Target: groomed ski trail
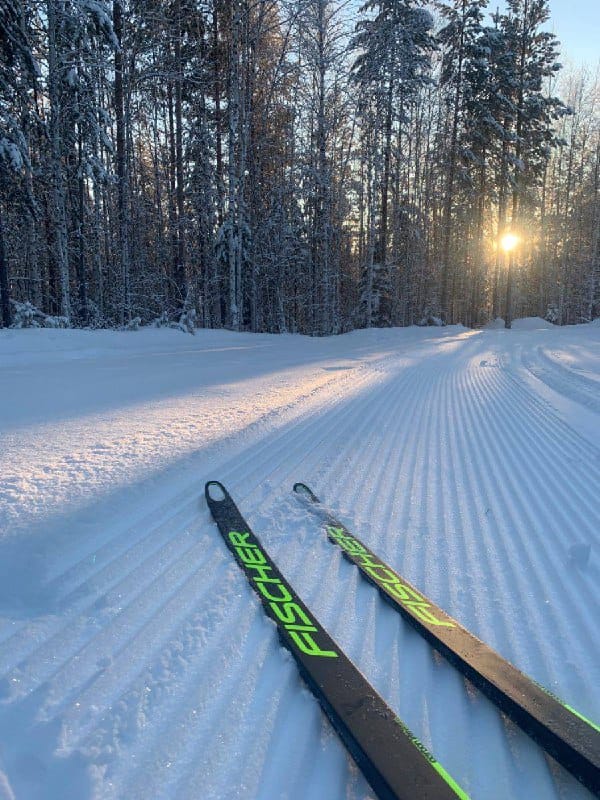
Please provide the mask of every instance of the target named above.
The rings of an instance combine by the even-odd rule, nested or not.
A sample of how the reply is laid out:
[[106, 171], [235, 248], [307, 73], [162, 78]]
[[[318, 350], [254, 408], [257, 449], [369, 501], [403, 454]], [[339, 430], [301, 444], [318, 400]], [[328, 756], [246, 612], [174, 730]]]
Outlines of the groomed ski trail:
[[[331, 359], [326, 365], [339, 391], [302, 397], [298, 404], [229, 444], [221, 458], [212, 452], [206, 468], [198, 458], [170, 493], [135, 491], [136, 506], [127, 519], [103, 530], [96, 520], [76, 550], [56, 553], [33, 606], [49, 604], [52, 614], [6, 615], [0, 628], [0, 723], [13, 724], [14, 734], [2, 751], [0, 766], [17, 799], [40, 800], [62, 787], [61, 798], [186, 798], [358, 799], [373, 796], [320, 712], [224, 548], [201, 497], [204, 480], [222, 479], [296, 590], [385, 699], [475, 800], [590, 798], [587, 792], [441, 659], [356, 574], [291, 497], [292, 482], [306, 479], [352, 530], [418, 588], [514, 664], [595, 721], [600, 720], [599, 667], [593, 645], [598, 635], [600, 441], [583, 438], [521, 374], [517, 347], [505, 336], [454, 329], [409, 342], [374, 359], [356, 384]], [[592, 545], [592, 557], [586, 568], [578, 565], [573, 545]], [[110, 516], [104, 499], [91, 510]]]

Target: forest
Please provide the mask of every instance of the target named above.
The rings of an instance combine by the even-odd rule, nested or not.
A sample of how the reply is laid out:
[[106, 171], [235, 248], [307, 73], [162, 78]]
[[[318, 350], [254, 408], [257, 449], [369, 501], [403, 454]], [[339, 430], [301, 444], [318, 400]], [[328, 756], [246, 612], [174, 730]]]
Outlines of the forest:
[[[561, 66], [560, 43], [550, 31], [548, 0], [508, 0], [501, 10], [477, 0], [267, 0], [0, 0], [0, 325], [129, 328], [146, 325], [328, 335], [357, 328], [459, 323], [476, 328], [493, 319], [537, 315], [559, 325], [589, 321], [600, 316], [600, 87], [597, 74]], [[508, 232], [512, 249], [501, 247]]]

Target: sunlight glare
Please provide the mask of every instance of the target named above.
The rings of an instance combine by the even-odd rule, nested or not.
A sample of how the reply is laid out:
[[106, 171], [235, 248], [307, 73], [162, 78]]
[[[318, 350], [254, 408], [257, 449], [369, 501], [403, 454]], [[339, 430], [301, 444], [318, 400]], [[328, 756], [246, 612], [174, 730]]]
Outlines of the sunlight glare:
[[519, 237], [513, 233], [509, 232], [503, 235], [500, 241], [500, 245], [503, 251], [507, 253], [511, 252], [518, 245], [519, 241]]

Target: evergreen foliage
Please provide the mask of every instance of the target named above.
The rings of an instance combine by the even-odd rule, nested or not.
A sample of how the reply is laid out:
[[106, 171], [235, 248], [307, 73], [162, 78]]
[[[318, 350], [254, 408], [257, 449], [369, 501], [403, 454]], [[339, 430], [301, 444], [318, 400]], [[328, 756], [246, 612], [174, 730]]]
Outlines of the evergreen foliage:
[[[563, 325], [600, 316], [600, 125], [597, 83], [585, 74], [563, 75], [557, 59], [558, 41], [547, 30], [549, 0], [508, 0], [506, 10], [489, 18], [488, 0], [367, 0], [353, 20], [342, 0], [147, 0], [0, 0], [0, 318], [4, 326], [56, 318], [69, 325], [119, 327], [156, 321], [191, 331], [197, 326], [325, 335], [360, 326], [406, 325], [432, 320], [478, 325], [498, 316], [538, 314]], [[495, 243], [508, 227], [522, 237], [509, 266]]]

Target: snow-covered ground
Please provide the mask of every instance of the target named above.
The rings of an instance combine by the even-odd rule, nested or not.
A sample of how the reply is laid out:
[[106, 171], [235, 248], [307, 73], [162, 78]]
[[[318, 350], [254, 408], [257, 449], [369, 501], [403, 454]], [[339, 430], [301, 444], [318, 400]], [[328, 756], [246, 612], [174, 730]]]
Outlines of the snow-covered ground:
[[[434, 601], [523, 670], [594, 721], [600, 721], [599, 597], [600, 577], [600, 324], [557, 329], [538, 320], [515, 321], [513, 330], [417, 329], [363, 331], [328, 339], [199, 331], [196, 338], [165, 329], [132, 333], [34, 330], [0, 332], [0, 800], [221, 800], [225, 799], [356, 800], [374, 796], [312, 698], [219, 535], [202, 498], [205, 479], [222, 480], [291, 583], [371, 682], [474, 800], [584, 798], [591, 796], [421, 640], [325, 539], [290, 489], [302, 479], [371, 547]], [[592, 545], [587, 564], [580, 545]]]

